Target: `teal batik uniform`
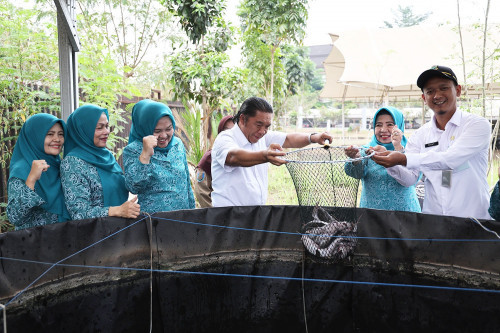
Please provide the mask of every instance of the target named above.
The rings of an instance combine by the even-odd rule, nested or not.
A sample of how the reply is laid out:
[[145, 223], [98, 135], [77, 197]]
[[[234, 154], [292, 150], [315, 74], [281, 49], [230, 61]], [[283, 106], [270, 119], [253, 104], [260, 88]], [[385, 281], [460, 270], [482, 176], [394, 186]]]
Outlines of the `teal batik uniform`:
[[[406, 187], [400, 184], [391, 176], [387, 173], [386, 168], [376, 163], [373, 160], [369, 159], [357, 164], [353, 163], [347, 163], [345, 167], [346, 173], [350, 176], [361, 180], [362, 184], [362, 189], [360, 201], [360, 207], [367, 208], [386, 210], [421, 212], [420, 206], [416, 192], [415, 186]], [[373, 120], [373, 124], [375, 128], [376, 119], [380, 111], [384, 110], [389, 112], [398, 128], [404, 133], [404, 116], [398, 109], [391, 107], [384, 107], [376, 111]], [[362, 147], [367, 148], [371, 146], [382, 145], [388, 150], [394, 150], [393, 143], [382, 143], [377, 140], [374, 134], [371, 141], [368, 145]], [[407, 140], [404, 135], [400, 144], [405, 148]]]
[[121, 206], [128, 198], [128, 192], [125, 186], [123, 171], [112, 154], [108, 149], [96, 147], [93, 142], [96, 125], [103, 112], [109, 118], [107, 110], [94, 105], [81, 106], [71, 114], [67, 121], [68, 133], [65, 143], [64, 159], [61, 164], [61, 179], [68, 210], [73, 220], [109, 216], [109, 206]]
[[492, 218], [498, 221], [500, 221], [500, 187], [499, 189], [500, 180], [495, 186], [490, 198], [490, 204], [489, 209], [488, 211]]
[[[11, 160], [9, 169], [7, 214], [10, 222], [15, 225], [16, 229], [20, 229], [66, 221], [70, 217], [65, 205], [59, 170], [60, 162], [60, 157], [46, 154], [44, 147], [45, 137], [54, 124], [60, 123], [66, 134], [66, 126], [63, 121], [49, 114], [36, 114], [27, 119], [19, 134]], [[50, 167], [42, 173], [40, 178], [35, 184], [34, 190], [28, 187], [25, 182], [31, 170], [33, 160], [45, 160]]]
[[139, 101], [134, 107], [132, 114], [132, 126], [128, 144], [123, 151], [123, 156], [126, 184], [129, 191], [138, 195], [138, 201], [142, 211], [150, 213], [183, 209], [195, 209], [195, 202], [190, 180], [185, 148], [180, 139], [173, 136], [166, 148], [155, 148], [149, 164], [143, 164], [139, 159], [143, 147], [142, 140], [145, 136], [152, 135], [158, 121], [165, 116], [169, 116], [175, 131], [175, 122], [171, 110], [164, 104], [148, 100]]

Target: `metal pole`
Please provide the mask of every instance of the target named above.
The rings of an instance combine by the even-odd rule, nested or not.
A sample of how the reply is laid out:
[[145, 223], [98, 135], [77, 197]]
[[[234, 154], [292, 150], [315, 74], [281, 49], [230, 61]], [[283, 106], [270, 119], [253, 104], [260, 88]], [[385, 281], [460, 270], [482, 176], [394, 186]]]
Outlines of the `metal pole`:
[[349, 85], [345, 85], [342, 99], [342, 145], [345, 145], [345, 100], [347, 92], [348, 86]]
[[59, 51], [60, 88], [61, 106], [61, 118], [66, 120], [78, 105], [79, 96], [78, 91], [77, 52], [79, 51], [80, 45], [78, 37], [76, 33], [76, 18], [74, 8], [75, 0], [54, 0], [57, 8], [58, 45]]

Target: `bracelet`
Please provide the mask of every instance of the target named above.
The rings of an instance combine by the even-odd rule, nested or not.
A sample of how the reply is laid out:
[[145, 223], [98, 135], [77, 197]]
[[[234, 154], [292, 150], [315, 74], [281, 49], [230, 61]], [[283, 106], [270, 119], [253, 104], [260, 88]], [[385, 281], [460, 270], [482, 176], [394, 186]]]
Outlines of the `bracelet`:
[[313, 143], [311, 139], [312, 135], [318, 134], [316, 133], [318, 132], [314, 132], [310, 134], [308, 140], [309, 138], [309, 142], [310, 144]]

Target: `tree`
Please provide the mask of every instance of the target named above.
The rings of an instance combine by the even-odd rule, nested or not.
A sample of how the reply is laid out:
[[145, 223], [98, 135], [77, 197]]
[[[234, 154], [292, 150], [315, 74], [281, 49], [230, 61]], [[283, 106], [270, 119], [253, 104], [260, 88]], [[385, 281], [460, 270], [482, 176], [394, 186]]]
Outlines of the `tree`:
[[225, 1], [217, 0], [160, 0], [163, 4], [172, 10], [179, 19], [182, 27], [189, 39], [194, 45], [194, 49], [190, 46], [179, 50], [169, 61], [170, 68], [168, 77], [175, 97], [182, 101], [186, 109], [194, 114], [186, 116], [184, 120], [197, 119], [200, 103], [202, 112], [201, 119], [202, 123], [200, 135], [192, 131], [199, 129], [194, 126], [191, 131], [192, 136], [191, 140], [190, 159], [198, 161], [203, 153], [209, 149], [211, 133], [209, 129], [213, 112], [219, 109], [232, 107], [230, 100], [238, 99], [238, 92], [245, 81], [245, 70], [226, 68], [229, 58], [225, 52], [234, 42], [235, 29], [225, 22], [222, 16], [225, 9]]
[[[460, 1], [457, 0], [458, 25], [457, 29], [460, 39], [460, 58], [462, 62], [462, 68], [464, 73], [463, 84], [463, 97], [466, 101], [467, 107], [470, 108], [475, 104], [481, 109], [482, 116], [486, 116], [486, 110], [487, 104], [486, 98], [489, 86], [500, 79], [500, 75], [498, 71], [500, 56], [500, 25], [488, 25], [490, 5], [490, 0], [486, 0], [486, 4], [484, 20], [484, 24], [478, 23], [465, 27], [461, 24]], [[480, 56], [466, 57], [464, 50], [469, 45], [464, 45], [464, 41], [461, 34], [465, 31], [470, 31], [482, 42], [479, 48]], [[468, 95], [468, 87], [467, 82], [474, 77], [480, 79], [481, 99], [475, 103], [471, 101]]]
[[[224, 109], [232, 111], [232, 102], [241, 100], [242, 96], [238, 94], [243, 88], [247, 71], [241, 69], [224, 67], [229, 60], [228, 54], [215, 51], [205, 47], [205, 51], [202, 55], [196, 50], [182, 50], [170, 58], [168, 79], [173, 88], [174, 96], [182, 101], [186, 109], [191, 115], [184, 116], [188, 132], [191, 136], [190, 152], [188, 159], [196, 165], [210, 145], [211, 133], [208, 128], [214, 111]], [[200, 114], [200, 108], [203, 104], [203, 115]], [[204, 123], [200, 129], [200, 119]]]
[[60, 112], [59, 99], [55, 93], [59, 90], [58, 81], [57, 40], [55, 30], [55, 25], [50, 22], [41, 22], [37, 20], [37, 11], [19, 8], [4, 0], [0, 0], [0, 141], [0, 179], [2, 191], [0, 195], [0, 232], [13, 229], [13, 226], [8, 223], [5, 209], [7, 202], [7, 170], [19, 130], [30, 115], [41, 112], [49, 112], [56, 115]]
[[314, 62], [310, 60], [308, 47], [286, 45], [282, 47], [282, 60], [286, 73], [286, 93], [279, 96], [275, 102], [279, 109], [283, 110], [287, 113], [289, 117], [296, 118], [297, 109], [305, 110], [309, 110], [313, 105], [317, 103], [320, 91], [323, 87], [324, 83], [323, 79], [316, 68]]
[[[36, 10], [17, 8], [8, 1], [0, 0], [0, 59], [0, 149], [1, 153], [0, 164], [5, 166], [11, 155], [13, 146], [9, 141], [17, 136], [17, 130], [30, 115], [46, 110], [56, 114], [59, 110], [59, 100], [54, 96], [58, 89], [58, 68], [57, 41], [55, 31], [55, 25], [50, 23], [40, 23], [37, 19], [37, 14]], [[34, 89], [34, 86], [44, 86], [42, 90]]]
[[[488, 23], [490, 4], [490, 0], [487, 0], [487, 4], [486, 8], [483, 35], [482, 57], [481, 62], [481, 69], [482, 91], [482, 116], [484, 117], [486, 114], [486, 76], [487, 58], [490, 57], [486, 55], [486, 48], [488, 36]], [[498, 47], [493, 54], [498, 54]]]
[[287, 92], [291, 94], [296, 94], [302, 88], [309, 91], [314, 90], [321, 90], [323, 86], [318, 80], [319, 73], [316, 69], [313, 61], [309, 57], [309, 51], [307, 47], [299, 46], [284, 46], [282, 52], [283, 56], [282, 60], [285, 68], [287, 81]]
[[391, 10], [394, 16], [392, 22], [384, 21], [386, 29], [387, 28], [404, 27], [408, 27], [418, 25], [426, 20], [433, 12], [429, 12], [422, 14], [417, 14], [413, 13], [413, 6], [408, 6], [404, 7], [399, 4], [397, 11]]
[[[279, 53], [279, 48], [284, 44], [300, 43], [304, 37], [308, 13], [307, 8], [308, 0], [243, 0], [240, 4], [238, 12], [242, 22], [242, 26], [244, 43], [244, 55], [246, 60], [247, 68], [261, 77], [257, 82], [263, 83], [266, 91], [266, 96], [272, 106], [273, 104], [275, 77], [275, 70], [283, 70], [278, 57]], [[270, 75], [266, 78], [267, 68], [270, 70]], [[262, 62], [267, 62], [267, 66], [262, 66]], [[258, 55], [266, 56], [260, 58]]]
[[[125, 84], [122, 74], [118, 70], [119, 67], [116, 62], [107, 51], [105, 45], [98, 42], [105, 38], [105, 36], [96, 34], [89, 36], [82, 34], [80, 38], [82, 49], [78, 57], [79, 73], [80, 102], [95, 104], [108, 109], [110, 126], [114, 129], [109, 135], [108, 144], [108, 148], [113, 149], [119, 141], [124, 142], [128, 139], [119, 134], [124, 130], [123, 124], [126, 120], [125, 115], [125, 111], [119, 108], [118, 99], [119, 95], [126, 95], [131, 97], [130, 91], [140, 96], [140, 93], [131, 86]], [[122, 153], [119, 150], [116, 155], [117, 157]]]
[[175, 13], [175, 15], [179, 18], [182, 28], [193, 44], [198, 44], [208, 32], [210, 27], [212, 27], [217, 20], [221, 18], [225, 8], [225, 1], [217, 0], [159, 0], [162, 4]]
[[[90, 0], [82, 0], [77, 2], [80, 8], [79, 25], [81, 33], [91, 38], [99, 39], [107, 48], [107, 52], [118, 64], [123, 72], [123, 77], [126, 79], [140, 75], [141, 67], [147, 54], [152, 52], [155, 46], [161, 46], [162, 52], [157, 52], [160, 59], [166, 50], [171, 50], [171, 45], [179, 40], [178, 32], [173, 23], [173, 15], [163, 6], [152, 0], [141, 1], [135, 0], [105, 0], [101, 2]], [[156, 66], [157, 70], [163, 67], [163, 62]]]
[[[124, 130], [126, 112], [119, 107], [118, 99], [122, 95], [129, 96], [142, 94], [129, 79], [123, 73], [123, 67], [121, 63], [119, 53], [123, 51], [117, 44], [113, 43], [108, 29], [110, 25], [110, 14], [105, 12], [102, 7], [94, 8], [90, 0], [79, 1], [83, 13], [77, 17], [80, 23], [79, 36], [81, 48], [78, 54], [78, 68], [80, 95], [80, 103], [92, 103], [108, 109], [110, 126], [114, 128], [108, 139], [108, 148], [115, 152], [116, 158], [121, 154], [121, 150], [114, 150], [118, 141], [124, 142], [128, 139], [119, 134]], [[44, 0], [38, 0], [40, 16], [51, 22], [56, 22], [56, 10], [53, 2]], [[106, 0], [103, 6], [111, 6], [122, 3], [133, 8], [123, 7], [127, 11], [134, 12], [134, 7], [139, 1], [111, 0]], [[134, 25], [134, 20], [126, 20], [122, 18], [123, 31], [130, 31], [130, 25]], [[126, 46], [127, 52], [131, 52], [132, 47]], [[58, 76], [58, 70], [54, 73]], [[57, 65], [58, 61], [53, 61]]]
[[[244, 52], [245, 66], [249, 71], [249, 85], [247, 89], [250, 95], [265, 96], [269, 101], [271, 95], [274, 97], [284, 94], [286, 90], [286, 72], [282, 60], [281, 50], [277, 49], [273, 56], [274, 60], [271, 62], [271, 49], [263, 42], [257, 38], [247, 38], [245, 42], [245, 49], [250, 50]], [[270, 93], [272, 87], [273, 94]], [[271, 63], [273, 63], [272, 68]]]

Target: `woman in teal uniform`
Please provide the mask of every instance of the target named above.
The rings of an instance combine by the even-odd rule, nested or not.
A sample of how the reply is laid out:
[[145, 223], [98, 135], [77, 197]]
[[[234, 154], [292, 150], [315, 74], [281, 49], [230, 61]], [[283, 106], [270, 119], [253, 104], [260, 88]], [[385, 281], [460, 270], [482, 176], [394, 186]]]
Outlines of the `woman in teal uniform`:
[[[492, 193], [491, 193], [489, 210], [488, 211], [491, 217], [496, 220], [500, 222], [500, 180], [496, 183], [496, 184]], [[500, 167], [498, 170], [499, 178], [500, 179]]]
[[[391, 176], [387, 172], [385, 168], [370, 159], [357, 163], [355, 162], [346, 164], [345, 170], [348, 175], [362, 180], [362, 189], [360, 203], [360, 207], [376, 209], [404, 211], [421, 212], [420, 206], [416, 192], [415, 185], [408, 187], [400, 184]], [[366, 148], [380, 146], [388, 150], [395, 150], [404, 151], [407, 140], [404, 134], [404, 117], [401, 111], [393, 107], [383, 107], [376, 111], [373, 119], [374, 129], [374, 134], [369, 144], [362, 147]], [[359, 157], [360, 153], [358, 149], [351, 147], [346, 150], [346, 154], [351, 157]]]
[[60, 222], [68, 220], [70, 217], [65, 205], [63, 192], [59, 173], [60, 159], [59, 155], [63, 147], [66, 126], [63, 121], [49, 114], [37, 114], [28, 118], [20, 132], [12, 156], [9, 169], [7, 214], [10, 222], [15, 225], [16, 229], [21, 229]]
[[129, 191], [138, 195], [138, 200], [143, 211], [150, 213], [175, 210], [195, 208], [195, 202], [190, 180], [185, 148], [180, 139], [174, 136], [175, 126], [175, 120], [170, 109], [165, 104], [149, 100], [142, 100], [135, 105], [132, 112], [132, 126], [128, 144], [124, 149], [123, 156], [126, 183]]
[[67, 120], [67, 134], [63, 161], [61, 163], [61, 179], [67, 208], [73, 220], [110, 216], [116, 216], [128, 218], [136, 218], [140, 212], [140, 206], [136, 203], [137, 197], [127, 201], [128, 193], [125, 184], [123, 172], [112, 153], [106, 147], [107, 140], [110, 132], [109, 127], [109, 115], [106, 109], [93, 105], [85, 105], [74, 111]]

